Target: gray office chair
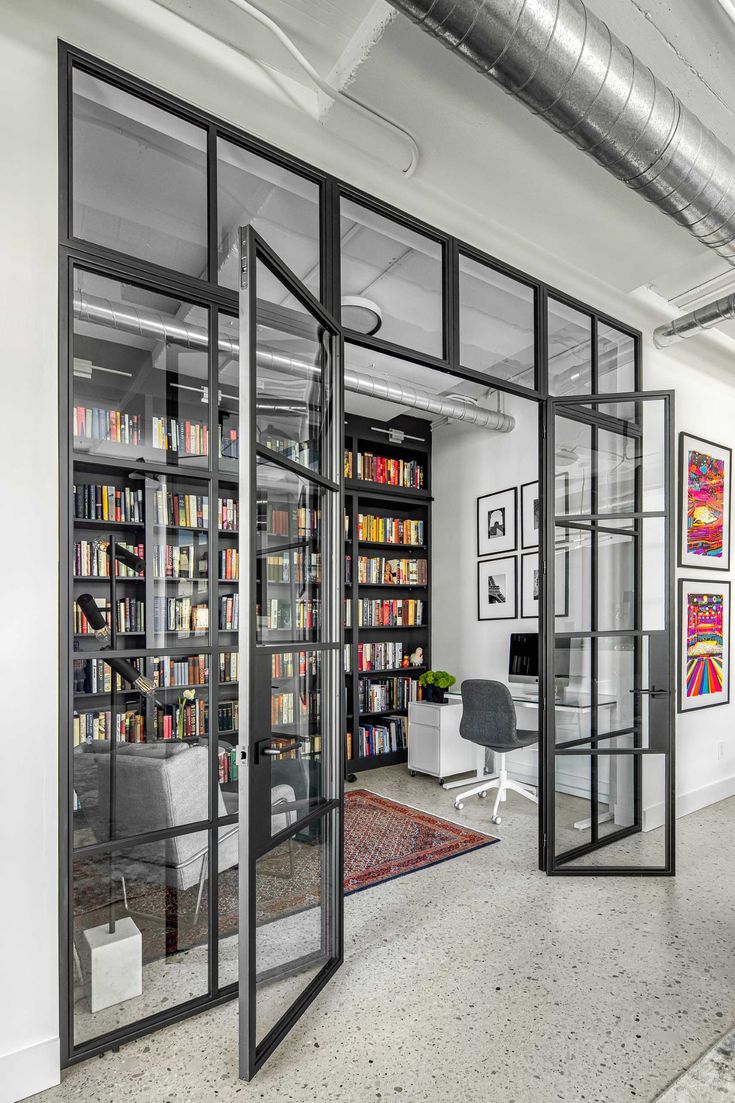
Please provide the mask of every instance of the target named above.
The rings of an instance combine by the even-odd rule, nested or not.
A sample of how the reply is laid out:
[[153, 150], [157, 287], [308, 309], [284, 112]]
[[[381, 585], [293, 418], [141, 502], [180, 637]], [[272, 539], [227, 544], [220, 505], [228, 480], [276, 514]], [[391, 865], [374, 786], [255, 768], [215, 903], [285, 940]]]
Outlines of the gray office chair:
[[507, 686], [500, 682], [481, 679], [473, 679], [462, 682], [461, 689], [463, 712], [459, 728], [462, 738], [494, 751], [497, 772], [468, 790], [457, 795], [454, 802], [455, 808], [461, 809], [466, 798], [476, 795], [482, 798], [492, 789], [498, 790], [493, 809], [492, 822], [498, 824], [502, 823], [498, 812], [501, 801], [505, 801], [507, 791], [512, 790], [537, 804], [539, 799], [532, 787], [516, 782], [508, 777], [506, 765], [506, 754], [518, 749], [532, 745], [538, 741], [538, 732], [517, 731], [514, 703]]

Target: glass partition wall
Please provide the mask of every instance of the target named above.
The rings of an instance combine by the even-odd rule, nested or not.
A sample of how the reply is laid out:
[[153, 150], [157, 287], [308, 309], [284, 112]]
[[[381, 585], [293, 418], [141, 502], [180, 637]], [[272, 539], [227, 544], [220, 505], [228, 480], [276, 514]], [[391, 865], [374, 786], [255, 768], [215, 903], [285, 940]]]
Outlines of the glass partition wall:
[[[636, 390], [640, 385], [639, 334], [528, 276], [95, 59], [60, 46], [62, 146], [60, 222], [62, 309], [61, 842], [62, 1051], [65, 1065], [237, 994], [238, 969], [238, 796], [240, 572], [239, 531], [255, 523], [258, 538], [273, 543], [260, 583], [264, 600], [256, 630], [274, 665], [260, 707], [290, 732], [297, 729], [304, 756], [319, 757], [318, 715], [287, 716], [289, 697], [321, 701], [327, 678], [315, 645], [320, 572], [308, 529], [319, 508], [308, 485], [321, 460], [309, 418], [283, 419], [284, 407], [309, 408], [308, 386], [282, 376], [289, 389], [260, 396], [258, 428], [262, 447], [280, 458], [277, 503], [263, 467], [263, 493], [252, 518], [239, 511], [240, 389], [238, 333], [239, 227], [251, 226], [341, 325], [362, 373], [383, 356], [401, 357], [405, 365], [451, 371], [469, 395], [508, 391], [534, 399]], [[264, 270], [259, 281], [259, 321], [269, 349], [286, 363], [310, 356], [308, 327], [281, 323], [299, 314], [294, 293]], [[95, 955], [111, 945], [131, 962], [128, 988], [96, 984]], [[262, 883], [276, 900], [293, 856], [288, 846], [264, 859]]]

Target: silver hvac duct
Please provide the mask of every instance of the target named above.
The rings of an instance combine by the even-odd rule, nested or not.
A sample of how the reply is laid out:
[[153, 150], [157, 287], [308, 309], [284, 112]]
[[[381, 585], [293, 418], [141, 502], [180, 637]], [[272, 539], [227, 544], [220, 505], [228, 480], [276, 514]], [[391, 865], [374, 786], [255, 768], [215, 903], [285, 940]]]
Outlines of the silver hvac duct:
[[735, 155], [580, 0], [390, 0], [393, 5], [484, 75], [493, 79], [603, 167], [690, 232], [698, 240], [735, 265]]
[[[187, 348], [205, 350], [210, 346], [207, 329], [144, 307], [116, 302], [84, 292], [75, 292], [73, 299], [74, 317], [82, 321], [98, 324], [143, 337], [170, 341]], [[344, 386], [346, 390], [382, 399], [402, 406], [421, 410], [490, 430], [509, 432], [515, 428], [515, 419], [510, 415], [471, 404], [432, 395], [404, 384], [388, 382], [347, 368], [344, 373]], [[272, 370], [317, 376], [320, 372], [319, 367], [304, 360], [265, 349], [258, 349], [256, 353], [258, 365]], [[239, 357], [239, 341], [221, 335], [217, 338], [219, 351], [234, 360]]]
[[656, 347], [661, 348], [671, 345], [680, 339], [689, 337], [718, 325], [724, 321], [735, 318], [735, 292], [711, 302], [658, 327], [654, 330], [653, 337]]

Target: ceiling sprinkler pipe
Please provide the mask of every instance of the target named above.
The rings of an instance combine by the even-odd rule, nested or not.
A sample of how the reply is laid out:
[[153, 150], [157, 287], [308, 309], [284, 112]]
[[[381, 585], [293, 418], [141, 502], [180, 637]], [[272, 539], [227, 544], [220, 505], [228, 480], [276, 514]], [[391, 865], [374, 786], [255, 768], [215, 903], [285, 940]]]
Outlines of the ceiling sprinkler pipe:
[[725, 321], [735, 318], [735, 292], [698, 308], [656, 328], [653, 334], [654, 345], [658, 348], [668, 347], [681, 339], [690, 337], [714, 327]]

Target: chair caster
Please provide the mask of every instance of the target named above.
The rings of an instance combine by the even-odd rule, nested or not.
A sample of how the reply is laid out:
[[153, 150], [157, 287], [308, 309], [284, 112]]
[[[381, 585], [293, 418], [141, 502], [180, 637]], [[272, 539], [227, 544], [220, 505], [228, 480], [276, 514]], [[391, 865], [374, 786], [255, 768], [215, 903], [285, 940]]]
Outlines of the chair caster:
[[462, 810], [463, 808], [463, 804], [462, 802], [458, 803], [455, 802], [455, 803], [454, 807], [458, 810]]
[[501, 824], [502, 820], [500, 816], [493, 816], [492, 818], [492, 822], [497, 825]]
[[439, 785], [442, 786], [444, 785], [445, 778], [439, 778]]
[[411, 770], [410, 773], [412, 778], [415, 778], [416, 776], [416, 772], [415, 770]]
[[478, 794], [478, 799], [483, 799], [487, 797], [487, 793], [488, 792], [484, 791]]

